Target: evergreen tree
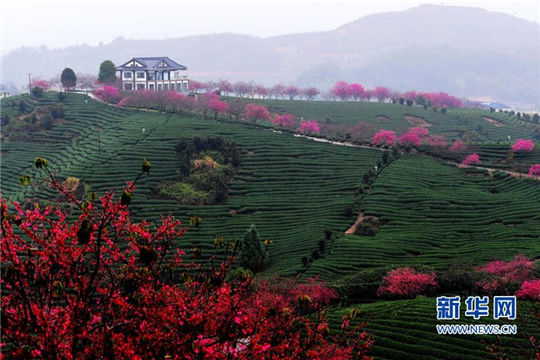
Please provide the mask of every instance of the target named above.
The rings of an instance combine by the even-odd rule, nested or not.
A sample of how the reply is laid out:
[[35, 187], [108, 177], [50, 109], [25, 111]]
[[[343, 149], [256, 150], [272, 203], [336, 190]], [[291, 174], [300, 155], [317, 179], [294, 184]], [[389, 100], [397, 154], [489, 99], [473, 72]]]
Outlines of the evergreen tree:
[[61, 76], [61, 82], [64, 88], [68, 90], [76, 86], [77, 78], [74, 72], [71, 68], [66, 68], [62, 71]]
[[98, 77], [99, 82], [106, 84], [111, 84], [115, 82], [116, 80], [116, 67], [115, 65], [112, 61], [108, 60], [104, 60], [100, 65], [100, 67]]
[[253, 223], [245, 234], [241, 244], [239, 256], [240, 265], [245, 268], [250, 270], [256, 272], [262, 268], [263, 262], [264, 253], [261, 240], [258, 231]]

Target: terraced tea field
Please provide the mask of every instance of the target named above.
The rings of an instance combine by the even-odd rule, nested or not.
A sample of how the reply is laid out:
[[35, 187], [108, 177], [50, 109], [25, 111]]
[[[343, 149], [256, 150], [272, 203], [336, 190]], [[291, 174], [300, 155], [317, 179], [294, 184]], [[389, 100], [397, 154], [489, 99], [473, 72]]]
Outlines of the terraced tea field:
[[[338, 324], [342, 316], [355, 308], [358, 310], [358, 318], [368, 322], [366, 329], [375, 335], [375, 344], [372, 355], [379, 359], [435, 359], [480, 360], [489, 359], [494, 356], [486, 351], [486, 346], [493, 345], [494, 336], [468, 335], [438, 335], [436, 331], [436, 324], [446, 323], [451, 325], [451, 321], [440, 321], [436, 319], [436, 302], [434, 298], [418, 298], [409, 300], [383, 301], [374, 303], [357, 305], [353, 307], [334, 309], [329, 316], [333, 324]], [[504, 358], [513, 359], [529, 359], [533, 356], [530, 345], [523, 336], [500, 336], [500, 345], [504, 346]], [[531, 310], [531, 302], [519, 302], [517, 311], [518, 317], [513, 323], [517, 325], [518, 333], [540, 336], [540, 329], [526, 316]], [[505, 324], [509, 322], [502, 320], [496, 321], [490, 319], [479, 321], [472, 320], [464, 315], [464, 308], [459, 319], [453, 323], [468, 324]]]
[[247, 103], [251, 102], [266, 105], [270, 111], [281, 114], [287, 113], [299, 118], [319, 120], [324, 122], [328, 120], [334, 124], [344, 124], [352, 126], [360, 121], [365, 122], [378, 129], [387, 129], [402, 133], [412, 126], [426, 126], [432, 134], [444, 135], [448, 140], [464, 136], [468, 132], [473, 134], [476, 141], [508, 141], [508, 135], [513, 139], [520, 138], [532, 138], [540, 125], [522, 121], [501, 113], [491, 113], [487, 111], [474, 109], [449, 109], [446, 114], [415, 106], [371, 102], [327, 101], [279, 100], [239, 99], [235, 97], [233, 101]]
[[[3, 141], [1, 156], [2, 196], [14, 200], [35, 197], [46, 200], [52, 193], [19, 186], [19, 174], [37, 175], [33, 163], [35, 156], [44, 156], [60, 177], [75, 176], [100, 193], [108, 189], [120, 189], [125, 181], [132, 180], [140, 170], [142, 158], [146, 157], [152, 164], [150, 175], [141, 179], [130, 207], [135, 218], [159, 221], [161, 214], [170, 213], [185, 221], [192, 215], [203, 217], [202, 225], [189, 231], [179, 246], [185, 249], [203, 248], [202, 262], [213, 252], [213, 239], [217, 234], [231, 241], [238, 240], [253, 222], [263, 239], [272, 239], [267, 274], [290, 275], [305, 271], [304, 276], [318, 276], [338, 287], [345, 278], [365, 269], [382, 269], [405, 265], [422, 266], [439, 271], [463, 262], [475, 265], [494, 259], [510, 259], [517, 253], [540, 258], [540, 187], [538, 182], [499, 174], [491, 176], [480, 170], [465, 170], [425, 156], [404, 155], [382, 170], [355, 210], [379, 219], [382, 225], [375, 236], [343, 235], [353, 223], [357, 214], [347, 215], [344, 208], [358, 200], [356, 192], [363, 183], [363, 175], [381, 160], [381, 150], [337, 146], [318, 142], [241, 123], [223, 122], [149, 112], [118, 109], [91, 100], [86, 103], [83, 95], [69, 94], [64, 101], [66, 119], [48, 131], [27, 134], [15, 141]], [[376, 336], [374, 356], [395, 359], [411, 358], [484, 359], [488, 355], [484, 344], [476, 337], [449, 336], [443, 339], [435, 333], [435, 306], [433, 298], [420, 298], [412, 300], [382, 301], [357, 305], [361, 319], [370, 320], [368, 327]], [[175, 146], [180, 138], [220, 136], [234, 141], [242, 151], [242, 165], [231, 185], [231, 197], [222, 205], [189, 206], [155, 196], [154, 190], [158, 183], [176, 178], [179, 167]], [[449, 120], [472, 116], [476, 110], [456, 110], [445, 115], [421, 109], [385, 104], [264, 101], [275, 111], [291, 111], [308, 118], [324, 117], [332, 111], [332, 121], [353, 124], [360, 120], [376, 123], [376, 116], [384, 111], [398, 130], [412, 126], [403, 117], [403, 111], [416, 113], [432, 123], [429, 131], [451, 137], [457, 134]], [[527, 137], [530, 129], [509, 121], [507, 126], [494, 126], [479, 118], [478, 124], [496, 139], [503, 139], [508, 129], [513, 136]], [[306, 268], [300, 259], [318, 249], [325, 228], [333, 230], [338, 237], [322, 256]], [[493, 164], [503, 158], [508, 145], [478, 144], [475, 150]], [[508, 337], [503, 340], [513, 354], [521, 354], [520, 346], [525, 345], [523, 337]], [[39, 101], [27, 98], [29, 108], [55, 102], [56, 96], [48, 94]], [[349, 309], [337, 308], [329, 313], [334, 321]], [[536, 151], [530, 155], [534, 160], [539, 155]], [[463, 129], [470, 129], [470, 124], [463, 123]], [[17, 110], [8, 107], [14, 116]]]
[[364, 199], [361, 210], [368, 216], [377, 216], [384, 224], [379, 232], [373, 237], [346, 235], [337, 240], [332, 253], [324, 259], [314, 262], [308, 272], [309, 276], [319, 274], [326, 279], [331, 280], [363, 268], [403, 265], [427, 265], [437, 269], [446, 268], [461, 261], [476, 264], [499, 258], [508, 259], [518, 252], [537, 258], [540, 254], [540, 187], [538, 182], [526, 179], [520, 180], [507, 175], [489, 177], [482, 171], [473, 169], [465, 170], [428, 158], [410, 155], [402, 157], [382, 172]]

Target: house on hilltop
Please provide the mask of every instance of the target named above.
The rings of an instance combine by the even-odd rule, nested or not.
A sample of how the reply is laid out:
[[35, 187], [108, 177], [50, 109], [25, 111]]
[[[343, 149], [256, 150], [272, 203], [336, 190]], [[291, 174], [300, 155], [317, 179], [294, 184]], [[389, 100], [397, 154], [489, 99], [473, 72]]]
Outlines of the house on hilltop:
[[135, 57], [116, 68], [121, 84], [122, 90], [174, 90], [180, 92], [188, 92], [188, 79], [186, 71], [187, 67], [176, 62], [167, 57]]

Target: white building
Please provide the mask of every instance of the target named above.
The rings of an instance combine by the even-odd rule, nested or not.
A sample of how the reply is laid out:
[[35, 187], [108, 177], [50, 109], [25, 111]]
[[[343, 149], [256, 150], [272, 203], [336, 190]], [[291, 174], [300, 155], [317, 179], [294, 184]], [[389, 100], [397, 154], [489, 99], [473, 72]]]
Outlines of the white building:
[[124, 64], [116, 68], [121, 84], [122, 90], [174, 90], [180, 92], [188, 92], [188, 79], [186, 71], [187, 67], [183, 65], [179, 64], [167, 57], [135, 57]]

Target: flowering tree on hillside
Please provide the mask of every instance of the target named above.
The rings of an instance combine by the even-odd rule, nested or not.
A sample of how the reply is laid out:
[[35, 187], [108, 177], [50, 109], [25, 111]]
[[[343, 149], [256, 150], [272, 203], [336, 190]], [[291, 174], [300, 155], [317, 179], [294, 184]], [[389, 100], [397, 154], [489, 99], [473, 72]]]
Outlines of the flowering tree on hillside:
[[[232, 244], [217, 241], [216, 246], [222, 248], [221, 262], [217, 256], [206, 269], [186, 259], [184, 251], [177, 248], [187, 230], [179, 221], [170, 216], [163, 217], [159, 224], [132, 221], [128, 208], [135, 193], [135, 184], [140, 177], [150, 173], [150, 163], [145, 160], [142, 165], [142, 171], [135, 181], [127, 184], [120, 199], [109, 191], [97, 199], [91, 196], [83, 200], [50, 172], [46, 158], [36, 158], [35, 166], [47, 173], [48, 183], [66, 199], [66, 206], [36, 206], [26, 209], [14, 202], [12, 211], [4, 200], [0, 200], [0, 239], [2, 262], [1, 292], [2, 322], [2, 355], [8, 358], [72, 359], [218, 359], [307, 358], [365, 359], [372, 340], [361, 327], [348, 326], [353, 313], [345, 315], [340, 331], [331, 332], [323, 310], [337, 296], [335, 292], [314, 281], [299, 285], [292, 281], [258, 281], [248, 272], [230, 272], [235, 257]], [[196, 228], [202, 221], [194, 216], [189, 223]], [[77, 215], [62, 210], [70, 206], [77, 208]], [[192, 255], [197, 258], [202, 252], [195, 248]]]
[[530, 152], [534, 150], [535, 144], [530, 140], [518, 139], [512, 146], [512, 151], [517, 152]]
[[189, 90], [193, 92], [199, 92], [205, 88], [205, 85], [201, 82], [194, 80], [190, 80], [188, 84]]
[[531, 280], [534, 276], [535, 265], [533, 261], [522, 255], [517, 255], [510, 261], [495, 260], [477, 268], [475, 271], [489, 275], [484, 279], [477, 282], [477, 285], [482, 291], [490, 293], [497, 291], [508, 291], [512, 288], [517, 288], [526, 280]]
[[426, 144], [435, 148], [442, 148], [446, 147], [447, 143], [446, 139], [443, 136], [439, 135], [430, 135], [432, 136], [427, 136], [424, 140]]
[[338, 81], [340, 82], [335, 83], [331, 91], [333, 95], [340, 99], [340, 100], [344, 100], [348, 99], [350, 95], [349, 90], [350, 90], [349, 86], [346, 82], [342, 81]]
[[421, 145], [421, 141], [420, 137], [416, 134], [414, 133], [408, 132], [400, 136], [399, 141], [404, 145], [408, 145], [412, 146], [417, 147]]
[[415, 270], [408, 267], [402, 267], [404, 268], [399, 268], [389, 271], [384, 277], [381, 285], [377, 291], [378, 296], [388, 295], [406, 297], [412, 297], [419, 294], [429, 292], [437, 287], [438, 285], [435, 279], [435, 273], [426, 273], [416, 272]]
[[266, 107], [262, 105], [248, 104], [245, 107], [245, 114], [246, 118], [254, 122], [258, 120], [270, 120], [270, 113]]
[[103, 88], [95, 90], [94, 95], [100, 99], [107, 102], [114, 102], [120, 100], [120, 94], [118, 88], [117, 88], [113, 86], [105, 85]]
[[449, 150], [452, 152], [458, 153], [462, 153], [466, 151], [467, 149], [467, 147], [463, 141], [459, 140], [455, 140], [451, 146], [450, 146]]
[[540, 300], [540, 279], [537, 279], [533, 280], [527, 280], [522, 283], [520, 290], [515, 293], [518, 298], [534, 300]]
[[320, 132], [320, 128], [318, 123], [319, 122], [311, 120], [313, 121], [302, 121], [299, 126], [297, 130], [301, 133], [316, 133]]
[[461, 165], [463, 165], [467, 166], [473, 164], [480, 164], [481, 162], [478, 154], [474, 153], [466, 156], [466, 157], [461, 163]]
[[284, 94], [288, 96], [289, 98], [289, 100], [293, 100], [300, 94], [300, 90], [298, 87], [294, 86], [290, 85], [292, 86], [287, 86], [284, 91]]
[[241, 81], [233, 84], [234, 91], [236, 95], [240, 97], [244, 97], [247, 95], [251, 95], [252, 93], [253, 88], [253, 84]]
[[302, 95], [307, 99], [305, 100], [313, 100], [320, 92], [317, 88], [313, 87], [307, 87], [307, 88], [301, 90]]
[[217, 85], [217, 86], [220, 92], [227, 96], [229, 94], [235, 91], [232, 85], [228, 80], [222, 80], [224, 79], [220, 80], [219, 81]]
[[364, 98], [365, 96], [365, 90], [363, 86], [359, 84], [355, 83], [348, 85], [347, 93], [347, 97], [351, 97], [355, 100], [359, 100]]
[[284, 94], [285, 90], [285, 86], [284, 86], [280, 84], [275, 84], [270, 90], [270, 95], [274, 96], [275, 99], [282, 98]]
[[254, 86], [253, 91], [254, 95], [258, 96], [260, 98], [265, 99], [269, 94], [269, 89], [264, 86], [259, 84]]
[[417, 96], [417, 92], [413, 90], [414, 91], [409, 91], [402, 94], [402, 97], [406, 100], [416, 101]]
[[428, 129], [421, 127], [412, 127], [414, 128], [409, 128], [408, 133], [414, 134], [418, 136], [420, 138], [425, 138], [429, 133]]
[[529, 171], [528, 175], [533, 176], [540, 176], [540, 164], [532, 164], [529, 170]]
[[377, 98], [379, 102], [383, 102], [385, 100], [389, 97], [390, 92], [387, 87], [377, 86], [373, 91], [373, 95]]
[[220, 114], [225, 114], [229, 112], [229, 106], [227, 102], [223, 101], [221, 101], [218, 95], [214, 93], [209, 93], [205, 94], [206, 101], [205, 105], [209, 111], [213, 113], [215, 118]]
[[382, 130], [373, 135], [371, 143], [375, 146], [385, 145], [388, 146], [393, 146], [397, 140], [397, 136], [396, 136], [394, 131], [386, 130]]
[[273, 123], [281, 127], [290, 127], [294, 126], [294, 122], [295, 124], [293, 117], [289, 114], [285, 114], [283, 115], [278, 115], [273, 121]]

